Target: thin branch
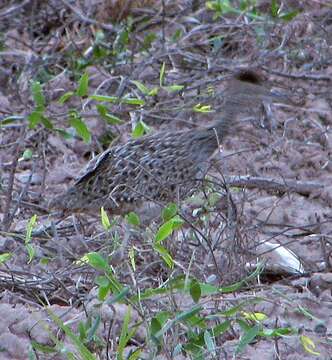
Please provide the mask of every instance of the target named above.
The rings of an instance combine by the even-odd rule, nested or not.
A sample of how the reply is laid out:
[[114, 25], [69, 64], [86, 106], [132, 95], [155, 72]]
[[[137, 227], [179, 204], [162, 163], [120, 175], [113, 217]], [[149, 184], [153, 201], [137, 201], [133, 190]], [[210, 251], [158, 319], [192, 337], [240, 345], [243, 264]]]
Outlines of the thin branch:
[[285, 179], [283, 180], [259, 177], [247, 176], [229, 176], [225, 178], [230, 187], [242, 187], [250, 189], [257, 188], [261, 190], [271, 191], [275, 191], [283, 193], [290, 192], [294, 192], [298, 193], [302, 195], [309, 195], [314, 192], [320, 190], [324, 189], [324, 184], [316, 182], [306, 181], [301, 181]]
[[16, 170], [20, 153], [22, 143], [24, 139], [25, 133], [26, 128], [22, 126], [18, 141], [16, 143], [13, 152], [14, 154], [8, 181], [8, 188], [5, 200], [4, 212], [3, 210], [4, 215], [2, 223], [2, 230], [7, 232], [11, 224], [12, 219], [10, 211], [11, 204], [12, 202], [12, 198], [13, 188]]
[[114, 25], [99, 22], [95, 20], [88, 17], [82, 13], [80, 9], [72, 5], [67, 1], [65, 0], [61, 0], [61, 2], [73, 12], [82, 22], [94, 25], [98, 25], [99, 26], [105, 30], [107, 30], [111, 32], [116, 32], [116, 31], [113, 26]]

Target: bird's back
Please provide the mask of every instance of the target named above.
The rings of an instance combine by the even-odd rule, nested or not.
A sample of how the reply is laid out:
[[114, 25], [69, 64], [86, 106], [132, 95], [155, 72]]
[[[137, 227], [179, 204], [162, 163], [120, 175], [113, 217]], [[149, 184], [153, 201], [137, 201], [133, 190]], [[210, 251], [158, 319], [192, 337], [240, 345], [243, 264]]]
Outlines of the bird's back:
[[51, 207], [75, 211], [92, 211], [99, 210], [101, 206], [115, 213], [119, 214], [134, 210], [145, 201], [151, 201], [162, 202], [175, 200], [178, 196], [182, 198], [192, 189], [194, 184], [200, 177], [205, 167], [205, 163], [215, 150], [217, 141], [213, 144], [210, 138], [215, 136], [212, 130], [208, 131], [189, 130], [161, 133], [145, 136], [111, 148], [107, 150], [91, 161], [84, 172], [67, 191], [53, 200]]

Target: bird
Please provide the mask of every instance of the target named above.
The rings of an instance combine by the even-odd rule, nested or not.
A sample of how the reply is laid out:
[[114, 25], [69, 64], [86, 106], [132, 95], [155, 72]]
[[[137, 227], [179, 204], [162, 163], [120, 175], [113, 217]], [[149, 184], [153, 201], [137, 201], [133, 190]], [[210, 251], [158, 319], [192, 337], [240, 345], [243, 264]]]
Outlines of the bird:
[[219, 119], [212, 124], [205, 127], [183, 130], [160, 132], [149, 134], [109, 148], [90, 161], [83, 173], [65, 192], [53, 198], [49, 204], [49, 208], [60, 210], [66, 213], [74, 213], [78, 212], [95, 213], [102, 207], [113, 215], [125, 215], [132, 211], [137, 211], [147, 202], [153, 202], [163, 204], [186, 198], [195, 186], [205, 175], [209, 161], [217, 150], [219, 146], [230, 133], [240, 113], [249, 113], [262, 104], [266, 98], [269, 102], [279, 96], [272, 93], [269, 86], [264, 83], [260, 74], [250, 69], [240, 69], [233, 74], [226, 89], [223, 109]]

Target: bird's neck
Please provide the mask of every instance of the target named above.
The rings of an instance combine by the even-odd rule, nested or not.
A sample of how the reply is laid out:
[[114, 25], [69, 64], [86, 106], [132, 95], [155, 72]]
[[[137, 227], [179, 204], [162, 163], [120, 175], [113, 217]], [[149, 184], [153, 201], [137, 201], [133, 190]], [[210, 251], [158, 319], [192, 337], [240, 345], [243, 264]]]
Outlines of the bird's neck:
[[213, 130], [219, 142], [223, 141], [224, 138], [230, 133], [231, 129], [235, 122], [238, 114], [237, 112], [231, 109], [226, 109], [228, 110], [224, 112], [220, 115], [220, 119], [210, 126], [210, 129]]

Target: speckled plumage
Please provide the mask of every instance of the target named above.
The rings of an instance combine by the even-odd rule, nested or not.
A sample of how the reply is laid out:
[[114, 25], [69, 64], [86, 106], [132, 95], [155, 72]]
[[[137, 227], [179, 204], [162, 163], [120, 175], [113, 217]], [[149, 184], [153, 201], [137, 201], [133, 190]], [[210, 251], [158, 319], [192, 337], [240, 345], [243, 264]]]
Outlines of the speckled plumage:
[[230, 83], [226, 92], [226, 99], [222, 118], [214, 124], [206, 128], [158, 133], [131, 140], [124, 144], [112, 147], [93, 159], [88, 165], [83, 175], [64, 193], [54, 198], [51, 202], [50, 207], [75, 212], [97, 212], [102, 206], [114, 214], [123, 214], [138, 209], [146, 201], [166, 202], [185, 197], [204, 174], [209, 160], [227, 134], [238, 113], [247, 112], [252, 107], [256, 107], [262, 103], [262, 97], [271, 97], [267, 89], [258, 84], [257, 76], [247, 71], [246, 76], [237, 76]]

